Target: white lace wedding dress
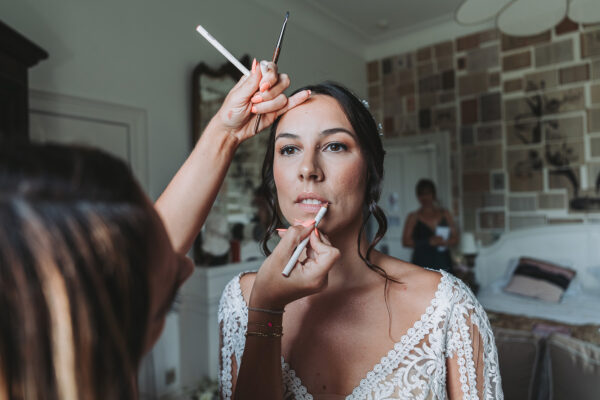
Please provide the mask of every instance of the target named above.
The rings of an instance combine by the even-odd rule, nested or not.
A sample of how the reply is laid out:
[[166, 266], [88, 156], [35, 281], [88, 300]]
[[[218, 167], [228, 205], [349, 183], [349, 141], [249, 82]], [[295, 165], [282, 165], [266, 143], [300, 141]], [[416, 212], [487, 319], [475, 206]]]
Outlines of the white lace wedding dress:
[[[421, 317], [366, 376], [347, 398], [380, 400], [387, 399], [447, 399], [446, 382], [446, 357], [457, 357], [464, 399], [503, 399], [497, 354], [493, 334], [486, 313], [470, 290], [459, 280], [450, 274], [441, 271], [442, 276], [436, 292], [429, 306]], [[238, 276], [230, 281], [224, 290], [219, 307], [218, 318], [222, 335], [221, 364], [219, 380], [222, 399], [232, 398], [232, 368], [239, 368], [244, 348], [248, 314], [247, 307], [242, 295]], [[294, 371], [282, 358], [282, 369], [285, 392], [285, 399], [307, 400], [313, 398]]]

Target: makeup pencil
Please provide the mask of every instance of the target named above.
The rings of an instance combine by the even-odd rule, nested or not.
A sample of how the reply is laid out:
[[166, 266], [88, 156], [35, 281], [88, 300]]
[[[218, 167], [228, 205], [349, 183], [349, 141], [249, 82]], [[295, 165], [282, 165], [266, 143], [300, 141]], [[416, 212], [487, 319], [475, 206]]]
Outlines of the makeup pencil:
[[211, 44], [224, 56], [233, 64], [237, 67], [240, 72], [246, 76], [250, 76], [250, 71], [242, 64], [223, 46], [201, 25], [198, 25], [196, 29], [199, 34], [200, 34]]
[[[299, 257], [309, 241], [309, 237], [307, 237], [299, 244], [282, 272], [285, 277], [288, 277], [297, 262]], [[321, 207], [315, 218], [315, 229], [327, 211], [328, 204]]]

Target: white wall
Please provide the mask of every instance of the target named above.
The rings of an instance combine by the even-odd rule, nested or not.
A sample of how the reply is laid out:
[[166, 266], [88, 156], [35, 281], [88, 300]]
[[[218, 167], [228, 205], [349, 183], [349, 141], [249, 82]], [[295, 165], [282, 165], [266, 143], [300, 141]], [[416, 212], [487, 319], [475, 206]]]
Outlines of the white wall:
[[[51, 56], [30, 71], [31, 88], [143, 108], [148, 112], [150, 174], [150, 193], [152, 197], [158, 196], [187, 154], [190, 128], [190, 102], [191, 70], [200, 60], [216, 66], [224, 62], [224, 58], [193, 30], [200, 22], [233, 53], [239, 56], [247, 53], [258, 58], [270, 58], [278, 35], [285, 10], [278, 15], [248, 0], [191, 0], [170, 1], [148, 0], [105, 0], [100, 2], [91, 0], [3, 0], [0, 4], [0, 19], [48, 51]], [[293, 14], [290, 19], [280, 60], [280, 69], [290, 74], [293, 87], [326, 79], [335, 79], [364, 94], [364, 60], [338, 48], [294, 24]]]
[[[277, 14], [249, 0], [180, 0], [176, 1], [144, 0], [1, 0], [0, 5], [0, 19], [46, 50], [51, 56], [30, 71], [30, 88], [145, 109], [148, 119], [149, 194], [154, 199], [160, 194], [189, 151], [190, 123], [191, 70], [200, 60], [216, 67], [226, 61], [193, 30], [197, 24], [202, 24], [236, 56], [245, 54], [262, 59], [270, 59], [286, 9]], [[280, 70], [291, 75], [293, 87], [329, 79], [334, 79], [354, 89], [361, 95], [365, 95], [364, 60], [311, 33], [295, 23], [291, 14], [280, 59]], [[169, 390], [164, 384], [164, 372], [170, 368], [179, 369], [178, 318], [171, 315], [154, 355], [159, 394]]]

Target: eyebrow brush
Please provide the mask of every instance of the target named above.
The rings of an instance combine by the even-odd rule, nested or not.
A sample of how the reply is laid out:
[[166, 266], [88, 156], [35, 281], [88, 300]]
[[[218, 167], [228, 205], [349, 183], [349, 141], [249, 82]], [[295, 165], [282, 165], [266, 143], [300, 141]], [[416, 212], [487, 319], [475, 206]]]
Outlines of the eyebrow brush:
[[[281, 49], [284, 34], [289, 16], [289, 12], [290, 11], [286, 12], [285, 17], [279, 37], [275, 48], [272, 60], [273, 64], [277, 64]], [[261, 114], [258, 114], [257, 117], [254, 128], [255, 135], [258, 131], [259, 124], [261, 119]]]

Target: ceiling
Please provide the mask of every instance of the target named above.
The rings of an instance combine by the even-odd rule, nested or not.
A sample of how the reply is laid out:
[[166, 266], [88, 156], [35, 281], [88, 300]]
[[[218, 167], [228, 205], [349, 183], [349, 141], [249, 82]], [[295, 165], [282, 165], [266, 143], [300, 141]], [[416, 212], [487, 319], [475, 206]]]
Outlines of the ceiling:
[[465, 0], [252, 0], [260, 5], [282, 15], [285, 11], [290, 10], [290, 22], [294, 21], [302, 25], [306, 29], [354, 53], [363, 55], [368, 46], [398, 37], [408, 32], [426, 28], [452, 19], [457, 8]]

